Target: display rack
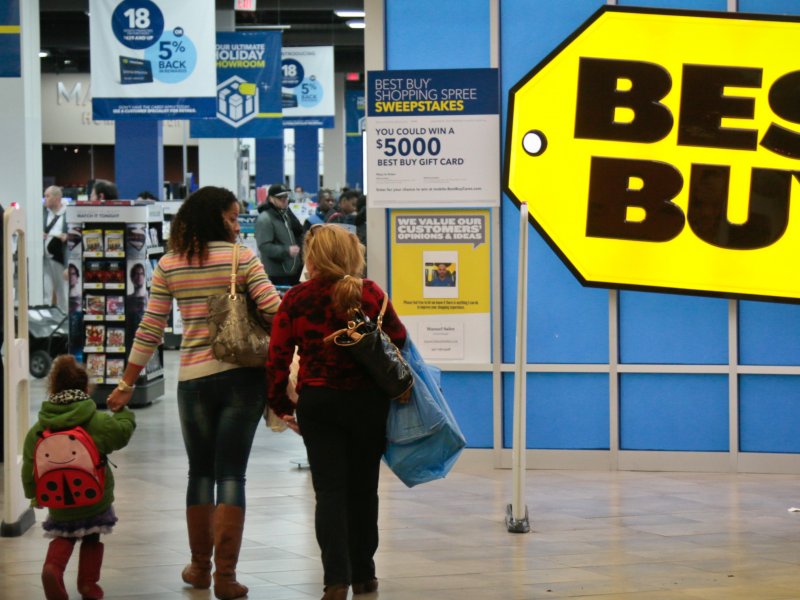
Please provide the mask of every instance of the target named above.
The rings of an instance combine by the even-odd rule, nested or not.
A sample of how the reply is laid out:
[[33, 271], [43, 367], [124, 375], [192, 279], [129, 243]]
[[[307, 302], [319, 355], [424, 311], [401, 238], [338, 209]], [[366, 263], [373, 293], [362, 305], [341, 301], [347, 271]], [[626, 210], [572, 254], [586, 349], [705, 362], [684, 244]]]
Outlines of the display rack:
[[[80, 361], [85, 363], [93, 386], [92, 396], [98, 405], [105, 405], [106, 399], [123, 375], [135, 333], [146, 307], [153, 270], [164, 250], [163, 223], [163, 208], [158, 204], [137, 204], [132, 201], [113, 201], [100, 204], [78, 204], [67, 207], [69, 303], [69, 351]], [[135, 407], [148, 405], [164, 394], [163, 359], [163, 345], [159, 347], [141, 373], [129, 405]]]

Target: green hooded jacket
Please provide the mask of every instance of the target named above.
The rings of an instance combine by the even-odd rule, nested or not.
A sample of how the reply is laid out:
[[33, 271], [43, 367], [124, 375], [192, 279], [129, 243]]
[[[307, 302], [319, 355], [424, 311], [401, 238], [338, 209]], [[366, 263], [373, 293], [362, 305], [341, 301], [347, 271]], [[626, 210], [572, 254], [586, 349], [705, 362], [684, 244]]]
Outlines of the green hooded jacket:
[[[116, 413], [98, 412], [94, 400], [89, 398], [66, 404], [55, 404], [47, 401], [43, 402], [36, 422], [26, 436], [23, 448], [22, 480], [25, 496], [32, 499], [31, 506], [38, 506], [35, 500], [35, 490], [33, 454], [37, 442], [45, 429], [56, 430], [68, 429], [77, 426], [82, 426], [93, 439], [101, 455], [107, 455], [126, 446], [130, 439], [136, 426], [134, 413], [126, 407]], [[111, 466], [107, 464], [104, 495], [100, 502], [91, 506], [60, 509], [49, 509], [50, 516], [57, 521], [83, 520], [102, 513], [108, 509], [113, 502], [114, 479]]]

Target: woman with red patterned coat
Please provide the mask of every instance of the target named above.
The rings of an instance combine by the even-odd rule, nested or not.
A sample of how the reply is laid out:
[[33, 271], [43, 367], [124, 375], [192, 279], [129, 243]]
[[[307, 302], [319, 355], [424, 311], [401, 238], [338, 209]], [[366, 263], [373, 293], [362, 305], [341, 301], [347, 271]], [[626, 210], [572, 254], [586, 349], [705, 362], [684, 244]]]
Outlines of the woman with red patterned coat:
[[[304, 438], [316, 497], [315, 527], [324, 569], [325, 600], [345, 600], [351, 583], [355, 594], [375, 592], [378, 586], [373, 558], [378, 546], [378, 481], [381, 457], [386, 445], [385, 431], [389, 400], [342, 347], [323, 343], [324, 337], [346, 325], [351, 309], [358, 307], [373, 320], [377, 317], [385, 294], [375, 282], [361, 278], [364, 267], [363, 247], [355, 235], [336, 225], [314, 225], [305, 236], [304, 258], [311, 279], [293, 287], [286, 293], [274, 321], [268, 363], [269, 383], [268, 398], [271, 408]], [[383, 321], [383, 329], [399, 348], [405, 343], [406, 330], [389, 302]], [[296, 409], [285, 393], [296, 345], [299, 357], [297, 420], [293, 415]]]

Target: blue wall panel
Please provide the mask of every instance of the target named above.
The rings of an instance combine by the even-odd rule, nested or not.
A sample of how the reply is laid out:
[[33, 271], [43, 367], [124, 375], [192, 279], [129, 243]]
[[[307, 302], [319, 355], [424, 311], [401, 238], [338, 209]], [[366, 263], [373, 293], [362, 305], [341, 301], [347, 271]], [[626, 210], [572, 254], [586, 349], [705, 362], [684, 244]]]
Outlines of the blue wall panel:
[[[489, 2], [485, 0], [393, 0], [386, 3], [386, 69], [429, 69], [490, 68]], [[470, 447], [492, 448], [493, 444], [492, 373], [447, 372], [442, 374], [444, 392]], [[387, 216], [387, 228], [391, 217]]]
[[728, 364], [728, 301], [722, 299], [635, 292], [620, 292], [619, 297], [619, 354], [621, 363], [666, 364]]
[[442, 388], [449, 405], [471, 448], [493, 448], [493, 403], [492, 374], [488, 372], [442, 372]]
[[410, 69], [486, 68], [490, 66], [489, 24], [490, 20], [489, 3], [485, 0], [393, 0], [386, 3], [386, 68], [395, 70]]
[[[609, 450], [609, 393], [608, 376], [603, 374], [548, 373], [529, 373], [526, 380], [527, 390], [527, 449], [560, 449]], [[503, 374], [504, 416], [503, 447], [513, 447], [513, 404], [514, 374]]]
[[739, 387], [740, 403], [739, 420], [740, 452], [770, 452], [774, 453], [787, 452], [796, 453], [800, 452], [800, 435], [797, 430], [800, 419], [800, 377], [794, 376], [764, 375], [742, 375], [740, 379]]
[[800, 3], [796, 0], [738, 0], [738, 12], [777, 14], [796, 15], [800, 14]]
[[146, 120], [116, 120], [115, 125], [115, 138], [117, 142], [114, 147], [115, 182], [118, 189], [120, 199], [136, 199], [141, 192], [148, 191], [160, 200], [164, 198], [163, 183], [164, 179], [163, 156], [163, 122]]
[[620, 450], [700, 451], [729, 451], [728, 396], [728, 377], [723, 375], [647, 374], [622, 374], [620, 380]]
[[800, 365], [800, 306], [796, 305], [742, 301], [739, 305], [739, 360], [741, 364], [754, 365]]
[[[531, 229], [529, 243], [528, 361], [546, 363], [603, 363], [608, 361], [608, 293], [604, 290], [583, 288], [539, 235]], [[501, 4], [501, 81], [503, 101], [502, 127], [505, 132], [508, 90], [605, 3], [598, 0], [585, 0], [566, 2], [531, 2], [524, 0], [505, 0]], [[509, 201], [504, 201], [502, 215], [503, 244], [502, 251], [503, 274], [503, 361], [514, 362], [519, 231], [519, 210]]]

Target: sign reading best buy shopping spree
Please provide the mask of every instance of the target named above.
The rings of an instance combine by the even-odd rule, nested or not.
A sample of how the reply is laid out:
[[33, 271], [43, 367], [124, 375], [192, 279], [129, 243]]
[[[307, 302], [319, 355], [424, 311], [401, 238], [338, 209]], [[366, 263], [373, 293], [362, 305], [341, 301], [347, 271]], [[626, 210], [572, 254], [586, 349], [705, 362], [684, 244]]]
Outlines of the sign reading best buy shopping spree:
[[800, 62], [797, 58], [800, 19], [730, 13], [690, 12], [604, 7], [526, 76], [510, 92], [504, 188], [516, 203], [527, 202], [532, 221], [584, 285], [800, 301]]

